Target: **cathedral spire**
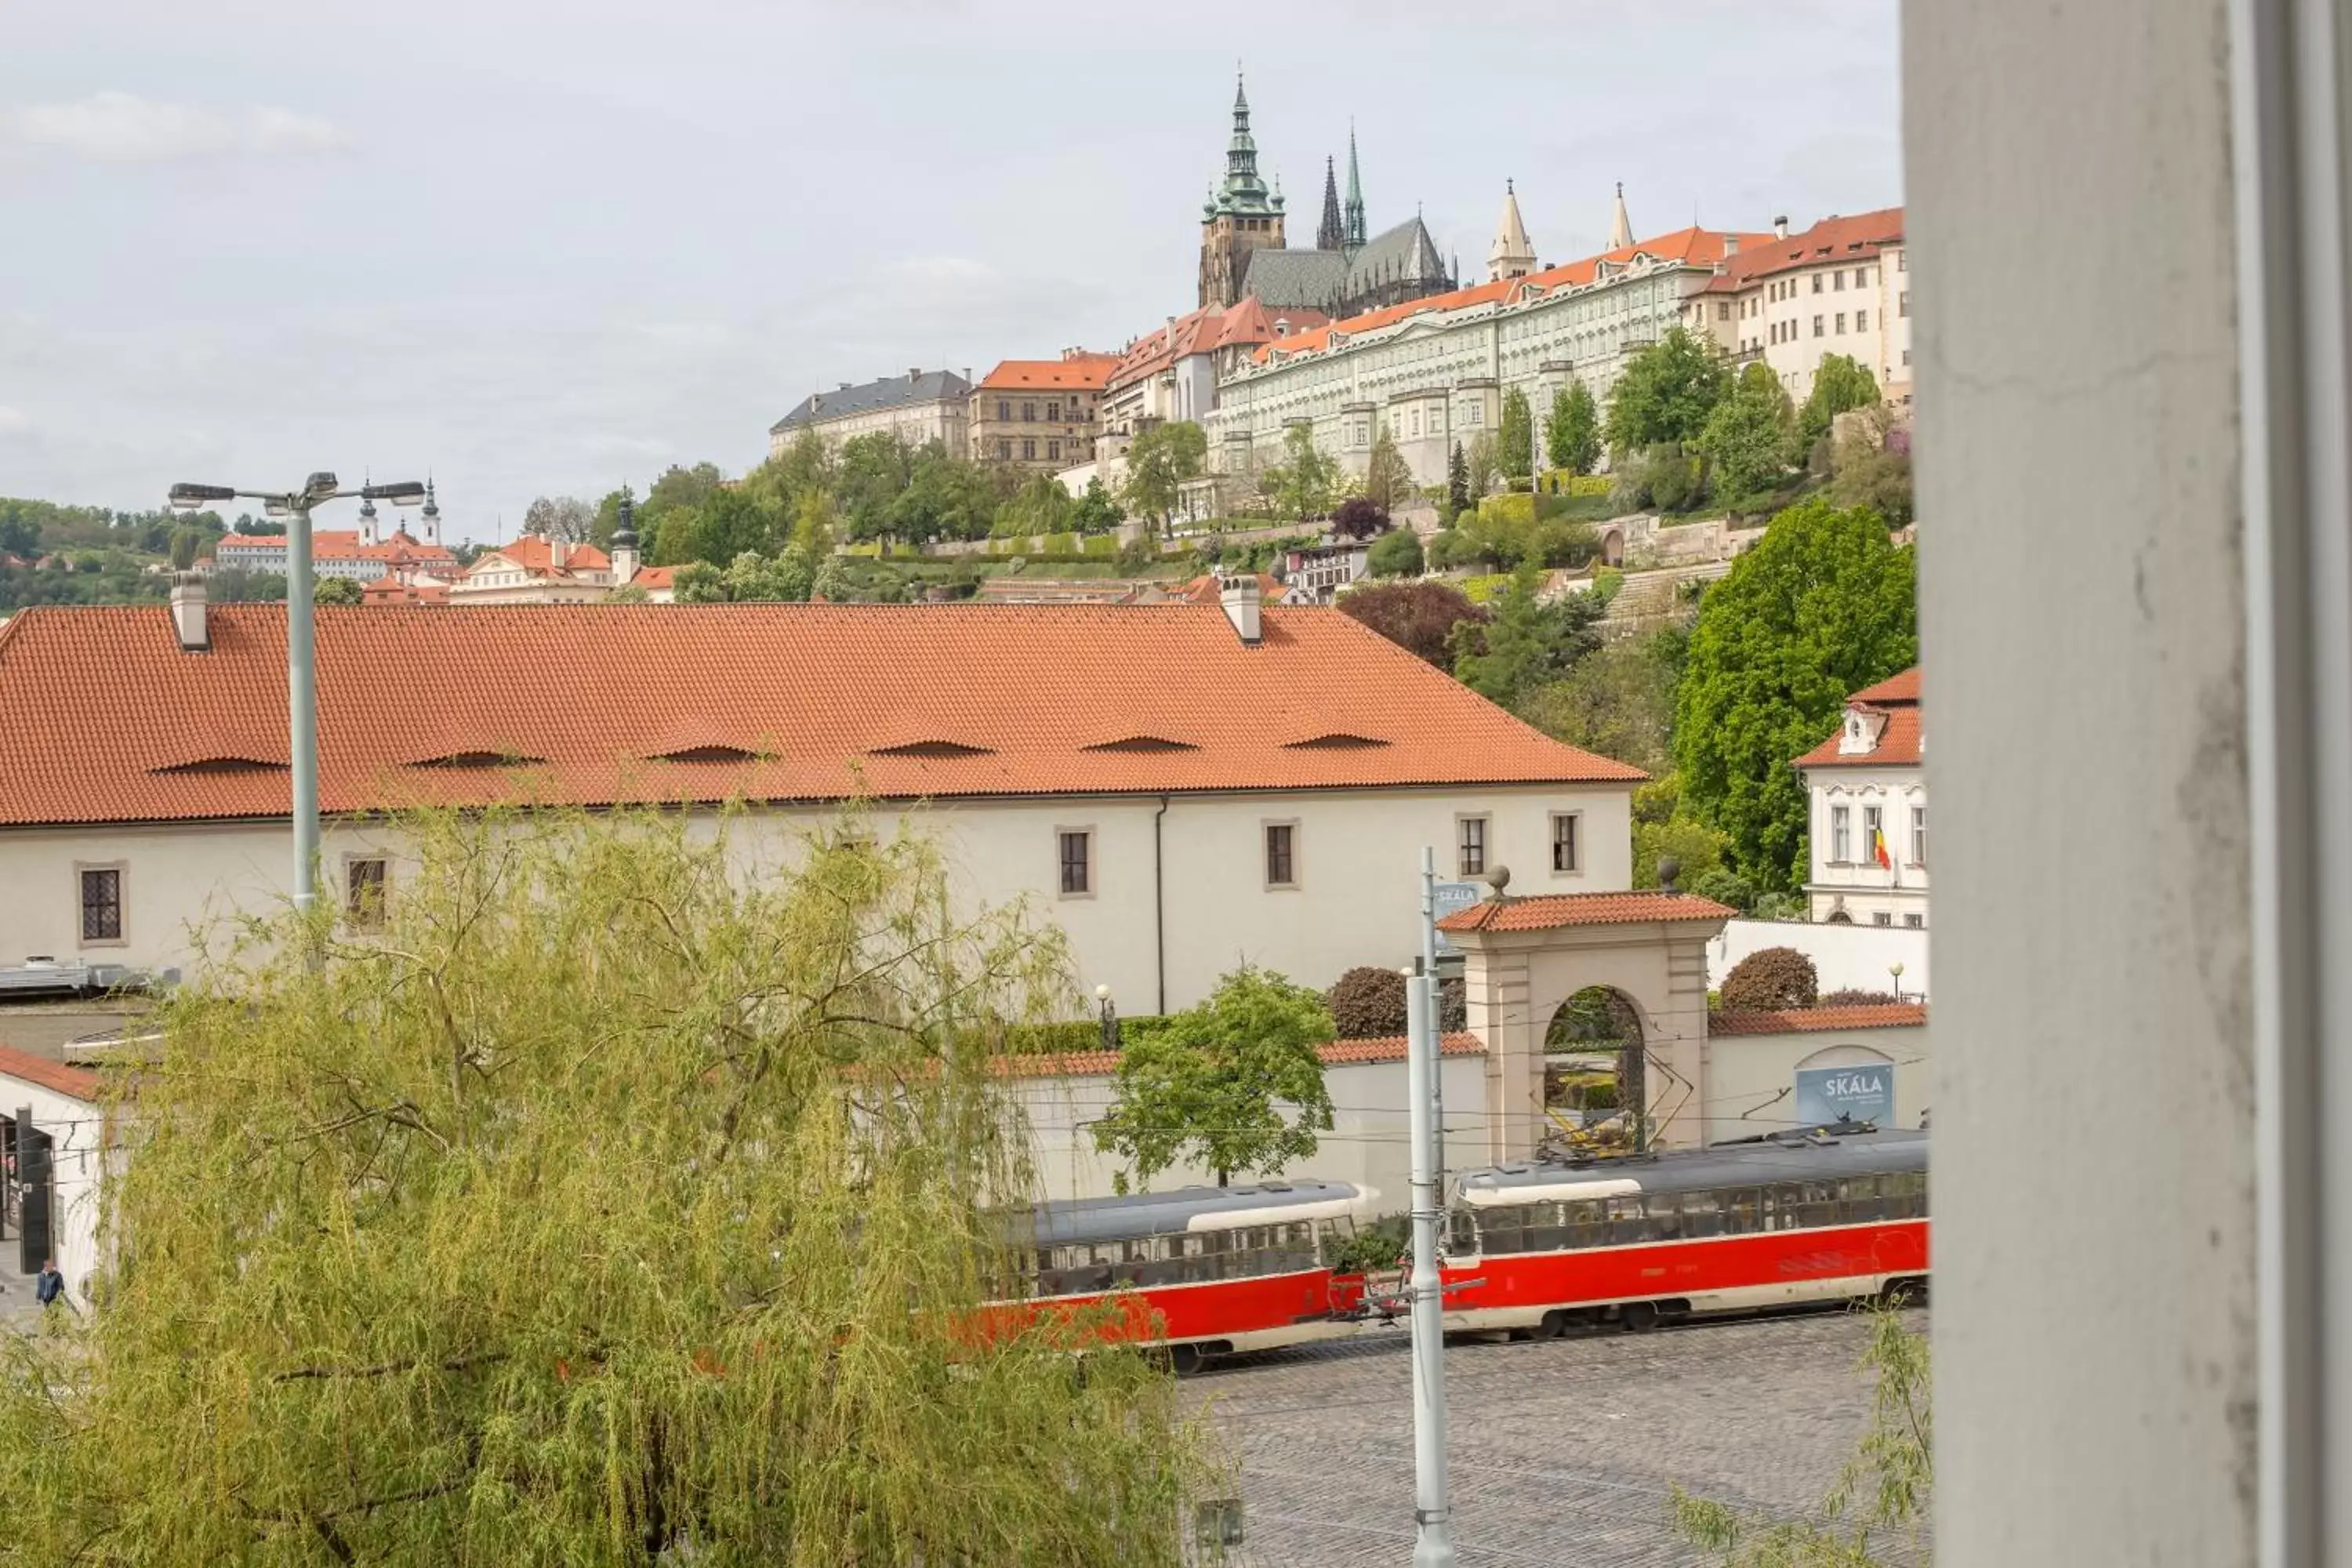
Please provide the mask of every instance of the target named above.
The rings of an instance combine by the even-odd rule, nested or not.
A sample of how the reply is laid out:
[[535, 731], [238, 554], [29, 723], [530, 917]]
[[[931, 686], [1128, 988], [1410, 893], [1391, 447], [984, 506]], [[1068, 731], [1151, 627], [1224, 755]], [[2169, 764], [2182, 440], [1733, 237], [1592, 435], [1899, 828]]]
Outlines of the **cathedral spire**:
[[1250, 112], [1244, 86], [1237, 71], [1236, 94], [1233, 110], [1233, 128], [1228, 148], [1226, 174], [1213, 204], [1218, 213], [1262, 215], [1279, 210], [1270, 199], [1267, 186], [1258, 172], [1255, 143], [1250, 129]]
[[1627, 210], [1623, 198], [1622, 182], [1617, 182], [1612, 209], [1611, 232], [1607, 249], [1612, 251], [1630, 247], [1634, 243]]
[[1361, 247], [1368, 242], [1354, 126], [1351, 119], [1349, 140], [1349, 163], [1345, 207], [1345, 245], [1350, 248]]
[[1320, 224], [1318, 230], [1316, 247], [1319, 250], [1336, 251], [1344, 247], [1345, 235], [1340, 203], [1336, 181], [1335, 160], [1327, 154], [1327, 174]]
[[1535, 251], [1523, 224], [1512, 181], [1507, 179], [1506, 196], [1488, 258], [1490, 281], [1509, 279], [1526, 276], [1535, 268]]

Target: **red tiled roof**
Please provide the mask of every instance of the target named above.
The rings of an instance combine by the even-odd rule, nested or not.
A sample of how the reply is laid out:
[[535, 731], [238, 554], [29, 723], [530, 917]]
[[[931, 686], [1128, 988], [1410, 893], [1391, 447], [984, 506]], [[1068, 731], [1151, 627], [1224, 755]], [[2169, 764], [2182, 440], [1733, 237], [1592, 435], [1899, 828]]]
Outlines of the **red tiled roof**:
[[[1106, 387], [1121, 388], [1168, 368], [1177, 359], [1225, 348], [1289, 341], [1329, 323], [1327, 313], [1301, 307], [1271, 311], [1254, 295], [1227, 309], [1204, 307], [1139, 337], [1120, 359]], [[1277, 318], [1291, 328], [1290, 338], [1278, 337], [1276, 325]]]
[[1710, 1014], [1708, 1027], [1709, 1035], [1750, 1035], [1836, 1031], [1926, 1025], [1928, 1017], [1925, 1003], [1905, 1003], [1827, 1006], [1811, 1008]]
[[403, 604], [435, 605], [447, 604], [450, 594], [446, 584], [431, 581], [411, 584], [389, 575], [362, 586], [362, 603], [370, 605]]
[[104, 1080], [95, 1072], [0, 1045], [0, 1076], [14, 1079], [94, 1104], [104, 1097]]
[[1896, 206], [1857, 215], [1823, 219], [1806, 230], [1782, 238], [1771, 234], [1745, 237], [1738, 252], [1727, 262], [1725, 273], [1742, 285], [1806, 267], [1874, 258], [1883, 245], [1900, 242], [1904, 237], [1904, 207]]
[[[1055, 1054], [1002, 1055], [991, 1058], [990, 1068], [992, 1076], [1018, 1078], [1108, 1076], [1117, 1072], [1121, 1054], [1113, 1050]], [[1405, 1060], [1409, 1043], [1403, 1036], [1360, 1039], [1334, 1040], [1318, 1047], [1318, 1054], [1326, 1066], [1356, 1065]], [[1486, 1047], [1479, 1037], [1471, 1031], [1449, 1031], [1441, 1036], [1441, 1056], [1451, 1057], [1484, 1055]]]
[[675, 568], [671, 566], [656, 566], [652, 567], [640, 567], [630, 580], [631, 585], [641, 585], [649, 590], [673, 588], [675, 584]]
[[548, 539], [535, 535], [529, 535], [484, 554], [467, 572], [480, 571], [492, 556], [501, 557], [532, 576], [568, 575], [583, 572], [610, 570], [610, 559], [603, 550], [592, 544], [577, 543], [570, 547], [562, 568], [552, 566], [553, 558]]
[[1532, 931], [1572, 926], [1641, 921], [1673, 921], [1729, 919], [1736, 911], [1714, 901], [1678, 892], [1634, 891], [1550, 895], [1484, 901], [1446, 916], [1438, 921], [1439, 929], [1450, 931]]
[[1730, 231], [1738, 242], [1736, 249], [1726, 251], [1727, 232], [1690, 226], [1629, 246], [1535, 272], [1518, 281], [1521, 286], [1549, 289], [1564, 286], [1579, 286], [1594, 281], [1603, 262], [1620, 268], [1629, 266], [1638, 258], [1645, 255], [1654, 261], [1709, 268], [1750, 254], [1754, 247], [1775, 241], [1773, 234]]
[[[425, 804], [802, 801], [1482, 784], [1641, 782], [1640, 770], [1556, 742], [1351, 618], [1326, 609], [1267, 607], [1259, 645], [1244, 646], [1216, 605], [596, 605], [326, 607], [316, 617], [322, 806], [335, 813]], [[207, 652], [180, 650], [165, 606], [33, 606], [0, 629], [0, 825], [281, 816], [288, 809], [285, 614], [282, 605], [213, 605]], [[659, 763], [653, 742], [685, 713], [751, 755], [740, 763]], [[543, 684], [513, 678], [533, 669], [563, 669], [566, 690], [631, 690], [627, 703], [550, 700]], [[1087, 751], [1092, 742], [1140, 733], [1181, 735], [1191, 751]], [[1284, 736], [1346, 731], [1385, 743], [1349, 748], [1284, 747]], [[876, 755], [883, 747], [948, 740], [982, 749], [956, 756]], [[421, 763], [472, 753], [543, 759], [527, 770]], [[185, 768], [232, 758], [278, 765]]]
[[[1222, 581], [1216, 574], [1208, 574], [1188, 581], [1173, 591], [1173, 596], [1196, 604], [1222, 604]], [[1257, 573], [1256, 577], [1263, 605], [1275, 605], [1286, 592], [1285, 585], [1268, 573]]]
[[[359, 531], [314, 530], [312, 538], [313, 554], [352, 553], [360, 549]], [[214, 542], [215, 552], [220, 549], [286, 550], [289, 546], [288, 535], [247, 535], [232, 532], [222, 536]]]
[[1057, 389], [1100, 390], [1107, 385], [1120, 363], [1120, 356], [1108, 353], [1078, 353], [1057, 360], [1001, 362], [978, 385], [977, 390], [1053, 390]]
[[1825, 741], [1793, 761], [1796, 767], [1918, 765], [1923, 760], [1924, 713], [1920, 702], [1920, 667], [1916, 666], [1854, 692], [1848, 700], [1849, 710], [1859, 709], [1883, 716], [1883, 725], [1875, 744], [1868, 752], [1845, 753], [1841, 749], [1844, 721]]

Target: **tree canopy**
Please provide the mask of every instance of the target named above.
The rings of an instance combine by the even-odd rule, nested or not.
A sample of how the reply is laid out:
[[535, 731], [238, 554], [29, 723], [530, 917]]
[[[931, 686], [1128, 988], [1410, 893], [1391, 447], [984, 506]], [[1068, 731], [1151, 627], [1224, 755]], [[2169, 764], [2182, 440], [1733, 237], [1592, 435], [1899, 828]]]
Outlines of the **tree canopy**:
[[1531, 410], [1525, 392], [1515, 385], [1506, 390], [1502, 401], [1498, 442], [1498, 463], [1506, 478], [1522, 479], [1529, 478], [1535, 456]]
[[1580, 378], [1556, 394], [1545, 430], [1547, 455], [1551, 466], [1580, 475], [1591, 474], [1602, 450], [1600, 415], [1592, 394]]
[[1718, 491], [1729, 497], [1748, 497], [1767, 492], [1785, 479], [1794, 454], [1796, 420], [1790, 398], [1769, 366], [1758, 360], [1745, 366], [1729, 393], [1713, 408], [1696, 447], [1715, 465], [1714, 479]]
[[1840, 510], [1818, 499], [1781, 512], [1702, 601], [1679, 693], [1675, 747], [1685, 799], [1701, 818], [1729, 835], [1735, 868], [1762, 890], [1792, 891], [1803, 874], [1808, 795], [1790, 762], [1833, 731], [1849, 692], [1898, 672], [1916, 661], [1916, 563], [1912, 552], [1893, 544], [1883, 517], [1864, 509]]
[[1323, 997], [1271, 972], [1245, 965], [1223, 977], [1209, 999], [1168, 1019], [1120, 1050], [1116, 1101], [1094, 1128], [1097, 1148], [1120, 1154], [1129, 1163], [1119, 1181], [1145, 1183], [1181, 1161], [1194, 1161], [1214, 1171], [1221, 1187], [1235, 1173], [1273, 1174], [1316, 1152], [1318, 1131], [1330, 1130], [1333, 1117], [1318, 1047], [1335, 1034]]
[[1606, 439], [1612, 451], [1636, 450], [1664, 443], [1690, 444], [1698, 440], [1714, 408], [1729, 389], [1730, 376], [1718, 348], [1678, 323], [1656, 342], [1632, 356], [1611, 395], [1606, 424]]
[[1128, 451], [1128, 477], [1121, 493], [1126, 507], [1165, 530], [1180, 501], [1182, 485], [1204, 471], [1207, 437], [1200, 426], [1186, 420], [1155, 426], [1136, 436]]
[[1837, 416], [1852, 410], [1874, 406], [1882, 400], [1875, 378], [1851, 355], [1825, 354], [1815, 370], [1813, 383], [1799, 420], [1801, 436], [1808, 447], [1831, 433]]
[[1454, 662], [1454, 627], [1465, 623], [1482, 624], [1486, 615], [1456, 586], [1438, 580], [1359, 585], [1337, 598], [1338, 609], [1437, 668], [1451, 670]]
[[1384, 425], [1370, 448], [1361, 489], [1362, 495], [1383, 511], [1391, 513], [1415, 498], [1417, 490], [1409, 468]]
[[950, 1041], [1068, 994], [1058, 941], [1006, 915], [950, 916], [938, 854], [923, 841], [829, 832], [776, 859], [651, 816], [408, 820], [381, 932], [339, 931], [329, 900], [308, 925], [275, 921], [163, 1011], [164, 1056], [142, 1074], [108, 1219], [125, 1264], [90, 1320], [0, 1346], [0, 1477], [16, 1561], [191, 1567], [224, 1563], [789, 1563], [1178, 1562], [1182, 1517], [1205, 1472], [1200, 1436], [1167, 1377], [1125, 1349], [1072, 1357], [1073, 1326], [982, 1310], [1003, 1291], [1027, 1175], [985, 1074], [941, 1070]]
[[1490, 606], [1490, 616], [1480, 636], [1466, 639], [1454, 665], [1455, 678], [1495, 702], [1514, 710], [1540, 686], [1563, 676], [1576, 661], [1600, 645], [1595, 625], [1604, 609], [1592, 594], [1570, 594], [1548, 605], [1538, 599], [1541, 573], [1532, 563], [1520, 566], [1501, 595]]
[[1468, 509], [1472, 503], [1468, 461], [1464, 446], [1458, 438], [1454, 444], [1449, 458], [1447, 485], [1448, 518]]
[[1285, 451], [1282, 462], [1267, 469], [1262, 477], [1262, 489], [1283, 513], [1302, 520], [1321, 515], [1330, 508], [1339, 479], [1338, 463], [1316, 443], [1311, 429], [1304, 424], [1292, 426], [1285, 432]]

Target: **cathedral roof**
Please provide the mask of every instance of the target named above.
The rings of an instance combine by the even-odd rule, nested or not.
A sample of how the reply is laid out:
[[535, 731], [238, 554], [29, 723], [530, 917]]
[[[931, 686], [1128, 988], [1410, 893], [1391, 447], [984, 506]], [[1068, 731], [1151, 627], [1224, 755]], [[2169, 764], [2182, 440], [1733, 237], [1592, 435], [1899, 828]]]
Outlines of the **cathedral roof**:
[[1273, 309], [1306, 308], [1330, 310], [1344, 298], [1349, 274], [1348, 259], [1341, 251], [1297, 248], [1259, 247], [1244, 253], [1240, 286]]
[[1403, 280], [1425, 283], [1444, 282], [1448, 277], [1447, 268], [1423, 220], [1417, 216], [1374, 236], [1349, 257], [1346, 293], [1350, 297], [1360, 296], [1376, 284]]

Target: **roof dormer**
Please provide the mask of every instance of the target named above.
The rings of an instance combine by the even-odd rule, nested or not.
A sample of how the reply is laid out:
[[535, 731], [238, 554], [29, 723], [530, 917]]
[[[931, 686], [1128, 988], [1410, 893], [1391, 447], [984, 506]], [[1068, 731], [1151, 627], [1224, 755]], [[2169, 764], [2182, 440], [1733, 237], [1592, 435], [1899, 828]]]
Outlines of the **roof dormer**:
[[1839, 742], [1839, 754], [1843, 755], [1866, 755], [1876, 750], [1887, 721], [1887, 715], [1883, 710], [1855, 703], [1848, 707]]

